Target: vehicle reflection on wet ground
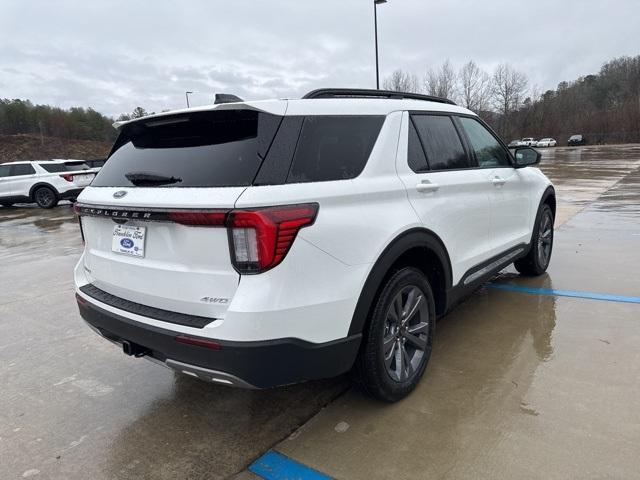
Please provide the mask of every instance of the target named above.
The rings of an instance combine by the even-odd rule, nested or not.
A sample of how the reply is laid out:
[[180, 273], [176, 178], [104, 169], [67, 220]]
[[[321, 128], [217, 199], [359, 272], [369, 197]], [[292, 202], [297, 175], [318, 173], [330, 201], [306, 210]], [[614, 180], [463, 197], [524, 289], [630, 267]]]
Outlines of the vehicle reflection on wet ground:
[[[72, 270], [82, 248], [77, 222], [68, 204], [48, 211], [32, 207], [0, 208], [0, 384], [0, 478], [42, 478], [101, 479], [226, 478], [240, 471], [271, 447], [336, 478], [516, 478], [635, 477], [639, 470], [640, 414], [637, 381], [640, 376], [640, 304], [481, 289], [439, 323], [432, 361], [418, 390], [403, 402], [389, 406], [366, 399], [341, 378], [265, 391], [245, 391], [210, 385], [123, 355], [116, 347], [93, 334], [79, 318], [73, 297]], [[560, 212], [554, 252], [549, 274], [536, 278], [521, 278], [508, 268], [494, 281], [526, 287], [591, 292], [640, 297], [640, 146], [543, 149], [543, 169], [557, 185]]]

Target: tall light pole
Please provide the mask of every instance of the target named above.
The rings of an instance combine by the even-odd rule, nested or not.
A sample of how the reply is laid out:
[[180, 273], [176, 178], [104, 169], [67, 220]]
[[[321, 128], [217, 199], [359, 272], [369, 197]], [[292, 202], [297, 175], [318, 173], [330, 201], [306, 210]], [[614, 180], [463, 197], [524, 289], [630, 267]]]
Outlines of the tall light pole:
[[185, 93], [187, 108], [190, 108], [189, 99], [189, 94], [193, 94], [195, 92], [190, 91], [186, 91]]
[[387, 0], [374, 0], [374, 18], [375, 40], [375, 45], [376, 67], [376, 89], [380, 89], [379, 80], [379, 63], [378, 44], [378, 40], [377, 17], [377, 5], [387, 3]]

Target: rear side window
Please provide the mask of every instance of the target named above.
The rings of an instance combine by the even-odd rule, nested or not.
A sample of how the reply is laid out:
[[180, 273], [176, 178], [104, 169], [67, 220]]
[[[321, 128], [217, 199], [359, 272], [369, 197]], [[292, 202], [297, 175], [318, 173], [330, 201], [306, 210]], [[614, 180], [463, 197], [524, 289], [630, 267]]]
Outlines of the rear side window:
[[19, 164], [17, 165], [12, 165], [10, 171], [10, 176], [14, 176], [29, 175], [35, 174], [35, 171], [31, 164]]
[[469, 167], [468, 159], [459, 136], [451, 118], [443, 115], [414, 115], [412, 117], [424, 149], [430, 169], [435, 170], [460, 169]]
[[10, 174], [10, 166], [8, 165], [0, 165], [0, 177], [8, 177]]
[[315, 182], [356, 178], [363, 170], [374, 146], [385, 118], [384, 116], [309, 116], [304, 119], [300, 135], [286, 183]]
[[217, 112], [199, 112], [173, 117], [151, 119], [126, 125], [117, 140], [111, 155], [96, 177], [92, 185], [97, 187], [116, 186], [142, 186], [144, 181], [146, 186], [187, 187], [251, 186], [281, 121], [281, 117], [249, 110], [228, 110]]
[[460, 121], [466, 133], [477, 160], [479, 167], [505, 167], [512, 166], [507, 152], [498, 141], [481, 123], [474, 119], [465, 117], [460, 117]]
[[416, 173], [421, 172], [428, 171], [429, 168], [426, 157], [413, 121], [411, 119], [409, 122], [408, 156], [408, 163], [410, 168]]

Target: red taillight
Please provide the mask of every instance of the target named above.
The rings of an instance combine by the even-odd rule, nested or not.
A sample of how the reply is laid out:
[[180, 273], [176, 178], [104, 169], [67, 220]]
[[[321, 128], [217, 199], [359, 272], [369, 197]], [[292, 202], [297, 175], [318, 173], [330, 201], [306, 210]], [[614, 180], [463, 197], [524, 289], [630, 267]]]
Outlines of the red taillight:
[[223, 347], [214, 341], [181, 335], [174, 338], [177, 342], [189, 345], [193, 345], [208, 348], [215, 350], [219, 350]]
[[191, 211], [169, 212], [168, 216], [171, 221], [181, 224], [191, 226], [224, 226], [226, 216], [229, 211], [223, 210], [218, 211], [211, 211], [193, 212]]
[[305, 204], [299, 205], [242, 210], [234, 210], [229, 213], [226, 224], [229, 230], [232, 261], [236, 269], [241, 273], [259, 273], [274, 267], [282, 261], [288, 252], [300, 229], [313, 223], [316, 217], [318, 209], [318, 204]]
[[68, 182], [73, 182], [74, 176], [75, 175], [67, 174], [63, 174], [59, 176], [61, 177]]

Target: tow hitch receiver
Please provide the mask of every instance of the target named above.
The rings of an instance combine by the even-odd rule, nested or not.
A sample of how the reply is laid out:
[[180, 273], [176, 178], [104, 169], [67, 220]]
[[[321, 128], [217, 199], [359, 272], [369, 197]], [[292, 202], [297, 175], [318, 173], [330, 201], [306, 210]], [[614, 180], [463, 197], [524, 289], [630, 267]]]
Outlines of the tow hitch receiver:
[[126, 341], [122, 342], [123, 351], [126, 355], [131, 356], [138, 358], [142, 357], [146, 355], [150, 352], [148, 348], [142, 346], [132, 342]]

